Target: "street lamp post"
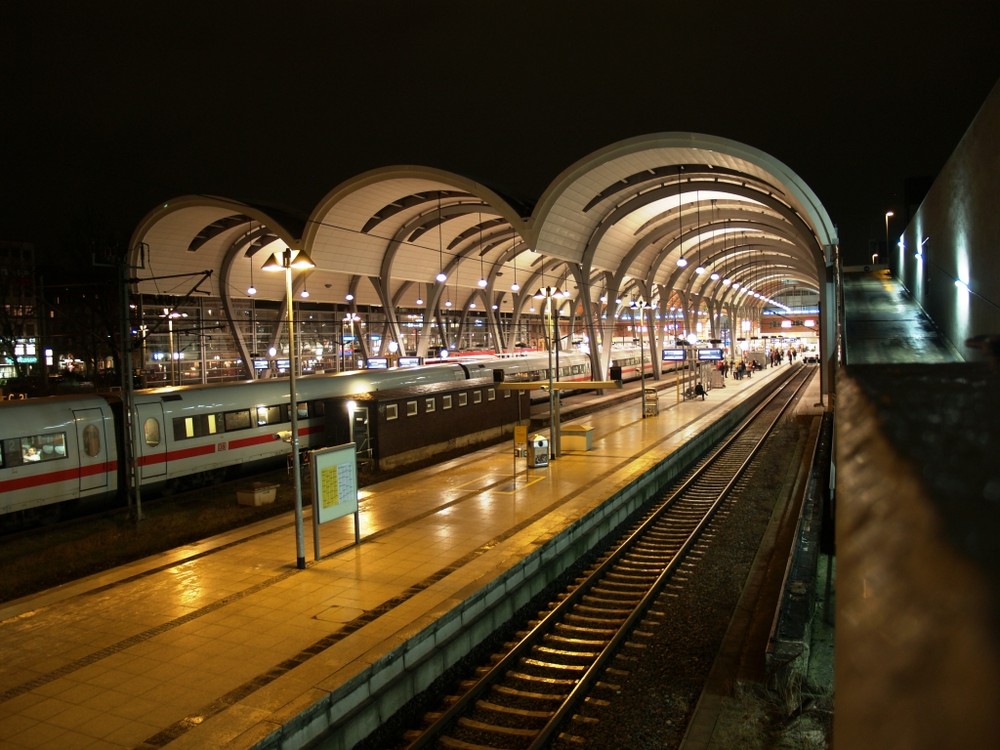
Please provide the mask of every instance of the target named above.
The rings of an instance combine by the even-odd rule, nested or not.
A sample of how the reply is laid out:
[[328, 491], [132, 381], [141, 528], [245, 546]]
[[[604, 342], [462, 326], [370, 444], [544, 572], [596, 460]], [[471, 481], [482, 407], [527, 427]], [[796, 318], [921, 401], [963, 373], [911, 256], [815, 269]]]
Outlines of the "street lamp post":
[[[646, 415], [645, 377], [644, 354], [644, 348], [642, 331], [643, 317], [643, 310], [645, 306], [645, 302], [641, 298], [637, 300], [634, 298], [631, 304], [633, 326], [638, 330], [640, 348], [639, 357], [640, 381], [641, 409], [643, 419]], [[640, 317], [639, 323], [637, 326], [634, 317], [637, 310]]]
[[[887, 211], [885, 214], [885, 230], [886, 250], [887, 256], [889, 252], [889, 219], [894, 216], [894, 211]], [[874, 264], [874, 258], [873, 261]]]
[[555, 375], [553, 361], [553, 348], [556, 344], [555, 315], [555, 300], [557, 296], [562, 296], [562, 292], [557, 288], [547, 286], [540, 289], [534, 295], [536, 299], [545, 300], [547, 314], [549, 318], [548, 335], [548, 385], [550, 436], [550, 457], [554, 459], [559, 455], [558, 445], [559, 441], [557, 432], [558, 426], [556, 417], [557, 399], [554, 386]]
[[287, 248], [282, 252], [273, 254], [261, 269], [267, 271], [285, 271], [286, 297], [288, 324], [290, 412], [296, 536], [297, 568], [305, 569], [305, 552], [303, 522], [301, 471], [299, 459], [298, 406], [296, 379], [298, 367], [294, 337], [295, 333], [292, 281], [292, 269], [304, 269], [315, 268], [314, 264], [306, 253]]

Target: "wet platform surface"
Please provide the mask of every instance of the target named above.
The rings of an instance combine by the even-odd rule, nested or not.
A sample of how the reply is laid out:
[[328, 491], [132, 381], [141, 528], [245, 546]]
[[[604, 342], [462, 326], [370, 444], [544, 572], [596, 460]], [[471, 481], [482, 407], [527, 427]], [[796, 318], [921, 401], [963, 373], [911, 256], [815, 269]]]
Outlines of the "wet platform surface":
[[0, 606], [0, 744], [6, 748], [159, 748], [252, 747], [409, 638], [629, 484], [766, 383], [781, 368], [773, 368], [741, 381], [727, 380], [727, 388], [710, 390], [708, 399], [677, 402], [673, 388], [661, 390], [659, 415], [642, 419], [639, 399], [579, 419], [593, 428], [591, 451], [566, 451], [545, 468], [529, 468], [506, 444], [365, 488], [359, 493], [361, 544], [355, 544], [353, 516], [336, 520], [321, 528], [321, 560], [313, 560], [307, 508], [307, 568], [295, 568], [294, 518], [288, 515]]
[[845, 273], [843, 278], [845, 358], [847, 366], [867, 364], [913, 363], [930, 364], [961, 361], [960, 357], [900, 283], [886, 270], [861, 273]]

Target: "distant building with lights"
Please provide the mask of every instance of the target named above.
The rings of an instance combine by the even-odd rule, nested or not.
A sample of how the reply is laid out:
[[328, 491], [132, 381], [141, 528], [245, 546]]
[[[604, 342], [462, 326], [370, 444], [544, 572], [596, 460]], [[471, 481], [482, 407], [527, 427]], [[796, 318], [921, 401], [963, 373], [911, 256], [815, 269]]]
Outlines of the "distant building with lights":
[[43, 374], [44, 362], [39, 350], [40, 324], [34, 246], [27, 242], [0, 241], [0, 381], [16, 378]]

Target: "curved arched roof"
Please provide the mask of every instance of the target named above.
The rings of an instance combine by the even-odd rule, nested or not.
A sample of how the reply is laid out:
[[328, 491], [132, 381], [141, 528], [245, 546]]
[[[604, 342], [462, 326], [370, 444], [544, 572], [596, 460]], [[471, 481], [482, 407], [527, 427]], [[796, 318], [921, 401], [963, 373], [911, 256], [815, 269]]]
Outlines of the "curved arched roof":
[[[312, 301], [343, 303], [352, 294], [355, 304], [394, 307], [424, 304], [435, 309], [442, 298], [463, 306], [471, 301], [510, 309], [514, 279], [527, 288], [540, 282], [590, 288], [591, 300], [610, 290], [652, 297], [663, 293], [757, 305], [745, 292], [749, 287], [764, 297], [778, 297], [784, 288], [820, 290], [836, 237], [828, 215], [808, 186], [781, 162], [746, 145], [716, 137], [686, 133], [662, 133], [625, 140], [593, 153], [566, 169], [548, 187], [529, 216], [485, 186], [450, 172], [419, 166], [388, 167], [364, 173], [337, 186], [304, 219], [220, 197], [183, 195], [156, 207], [135, 229], [132, 245], [138, 292], [186, 294], [199, 272], [212, 271], [211, 287], [199, 287], [225, 299], [245, 294], [252, 278], [260, 298], [284, 299], [283, 279], [259, 271], [270, 252], [289, 246], [306, 250], [317, 268], [296, 276], [295, 285], [308, 287]], [[701, 275], [694, 272], [699, 260], [709, 270]], [[448, 275], [444, 284], [434, 282], [440, 270]], [[677, 263], [682, 257], [692, 262], [682, 268]]]

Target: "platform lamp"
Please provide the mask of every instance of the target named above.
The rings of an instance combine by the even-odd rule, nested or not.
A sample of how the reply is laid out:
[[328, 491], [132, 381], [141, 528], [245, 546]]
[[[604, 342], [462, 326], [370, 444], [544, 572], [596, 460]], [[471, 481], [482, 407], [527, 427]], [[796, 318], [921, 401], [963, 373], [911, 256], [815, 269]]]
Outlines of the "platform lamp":
[[301, 472], [299, 458], [298, 405], [296, 379], [298, 366], [294, 336], [294, 303], [292, 281], [292, 269], [302, 270], [314, 268], [315, 264], [305, 252], [288, 248], [281, 252], [275, 252], [261, 268], [265, 271], [285, 271], [289, 353], [289, 382], [290, 398], [291, 442], [292, 453], [296, 534], [297, 568], [304, 569], [305, 565]]
[[557, 287], [546, 286], [539, 289], [534, 295], [534, 299], [545, 300], [546, 312], [549, 318], [548, 373], [548, 386], [550, 433], [550, 454], [552, 458], [558, 457], [558, 443], [556, 413], [556, 406], [557, 400], [555, 396], [554, 379], [553, 350], [557, 340], [555, 309], [556, 298], [564, 295]]
[[[889, 252], [889, 219], [894, 216], [894, 211], [887, 211], [885, 214], [885, 231], [886, 251], [887, 256]], [[873, 265], [877, 259], [877, 254], [873, 259]]]
[[[642, 328], [644, 321], [643, 311], [646, 303], [642, 298], [633, 298], [630, 306], [633, 325], [638, 330], [640, 349], [639, 365], [640, 373], [640, 390], [642, 409], [642, 418], [646, 417], [645, 373], [644, 353], [644, 349]], [[639, 314], [639, 323], [637, 327], [635, 317], [637, 310]]]

